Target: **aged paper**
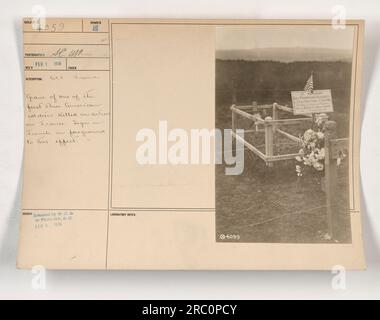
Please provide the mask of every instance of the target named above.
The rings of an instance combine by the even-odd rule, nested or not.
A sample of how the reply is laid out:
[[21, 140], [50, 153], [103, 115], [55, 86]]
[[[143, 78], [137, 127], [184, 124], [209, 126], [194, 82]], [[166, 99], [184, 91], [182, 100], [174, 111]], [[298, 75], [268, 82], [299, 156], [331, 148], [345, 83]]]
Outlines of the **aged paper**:
[[[329, 270], [338, 264], [350, 270], [365, 268], [362, 238], [359, 183], [360, 91], [364, 21], [347, 21], [345, 28], [334, 28], [328, 20], [197, 20], [69, 19], [54, 18], [39, 22], [26, 17], [23, 21], [24, 39], [24, 102], [25, 122], [24, 177], [18, 267], [25, 268], [41, 265], [51, 269], [280, 269]], [[298, 92], [299, 105], [293, 110], [291, 92]]]

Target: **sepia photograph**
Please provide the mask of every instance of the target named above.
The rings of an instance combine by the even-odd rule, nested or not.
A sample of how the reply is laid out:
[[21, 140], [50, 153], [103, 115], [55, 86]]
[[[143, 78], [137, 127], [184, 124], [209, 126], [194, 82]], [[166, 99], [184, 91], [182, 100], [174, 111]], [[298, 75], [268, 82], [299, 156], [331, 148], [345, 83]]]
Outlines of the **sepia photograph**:
[[[215, 127], [223, 130], [230, 129], [232, 136], [232, 154], [244, 153], [242, 174], [225, 175], [225, 164], [216, 165], [216, 242], [268, 243], [351, 243], [349, 172], [350, 156], [351, 79], [355, 49], [355, 27], [335, 28], [332, 24], [318, 25], [258, 25], [247, 26], [221, 26], [216, 29], [215, 104]], [[224, 154], [228, 143], [224, 140]]]

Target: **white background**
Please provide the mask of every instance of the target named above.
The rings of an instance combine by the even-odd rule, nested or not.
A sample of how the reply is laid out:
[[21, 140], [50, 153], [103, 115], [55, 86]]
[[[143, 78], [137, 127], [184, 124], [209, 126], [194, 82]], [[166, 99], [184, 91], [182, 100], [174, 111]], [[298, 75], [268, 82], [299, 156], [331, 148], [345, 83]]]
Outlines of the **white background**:
[[[380, 2], [376, 0], [347, 1], [263, 0], [185, 0], [141, 0], [137, 1], [119, 0], [95, 0], [35, 1], [14, 0], [1, 2], [0, 17], [0, 204], [0, 298], [66, 298], [185, 299], [261, 299], [296, 298], [313, 299], [380, 298], [380, 114], [380, 66], [379, 62], [380, 28]], [[165, 272], [119, 271], [47, 271], [46, 290], [38, 291], [32, 289], [32, 272], [23, 270], [16, 270], [15, 265], [17, 248], [22, 178], [21, 174], [23, 145], [22, 44], [21, 18], [25, 16], [33, 16], [33, 5], [43, 5], [49, 17], [107, 17], [204, 18], [253, 18], [257, 19], [284, 18], [322, 18], [329, 19], [333, 16], [332, 9], [335, 5], [344, 5], [348, 18], [366, 19], [364, 78], [362, 97], [361, 171], [365, 250], [367, 258], [368, 270], [363, 272], [347, 272], [347, 290], [333, 290], [331, 284], [333, 276], [330, 272]]]

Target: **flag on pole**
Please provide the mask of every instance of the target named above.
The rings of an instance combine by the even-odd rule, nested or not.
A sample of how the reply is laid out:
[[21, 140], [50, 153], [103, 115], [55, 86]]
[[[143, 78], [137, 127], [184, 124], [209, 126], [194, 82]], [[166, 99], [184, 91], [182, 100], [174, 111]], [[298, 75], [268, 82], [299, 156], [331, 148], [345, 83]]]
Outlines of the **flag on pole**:
[[314, 87], [313, 78], [313, 74], [312, 72], [309, 78], [306, 83], [305, 88], [304, 86], [304, 91], [311, 94], [312, 92], [313, 94]]

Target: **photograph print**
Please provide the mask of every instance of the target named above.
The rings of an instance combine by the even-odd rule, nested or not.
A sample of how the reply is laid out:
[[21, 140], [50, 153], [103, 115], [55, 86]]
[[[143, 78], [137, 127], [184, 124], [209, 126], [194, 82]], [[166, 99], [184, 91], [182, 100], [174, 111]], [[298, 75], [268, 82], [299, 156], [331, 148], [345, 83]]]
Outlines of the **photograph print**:
[[243, 152], [244, 168], [240, 174], [226, 175], [225, 164], [216, 165], [216, 242], [273, 243], [351, 243], [349, 167], [350, 120], [352, 72], [355, 41], [355, 28], [351, 25], [339, 29], [327, 23], [314, 25], [290, 24], [264, 24], [219, 26], [216, 31], [215, 100], [215, 127], [221, 130], [230, 129], [232, 137], [232, 154]]

